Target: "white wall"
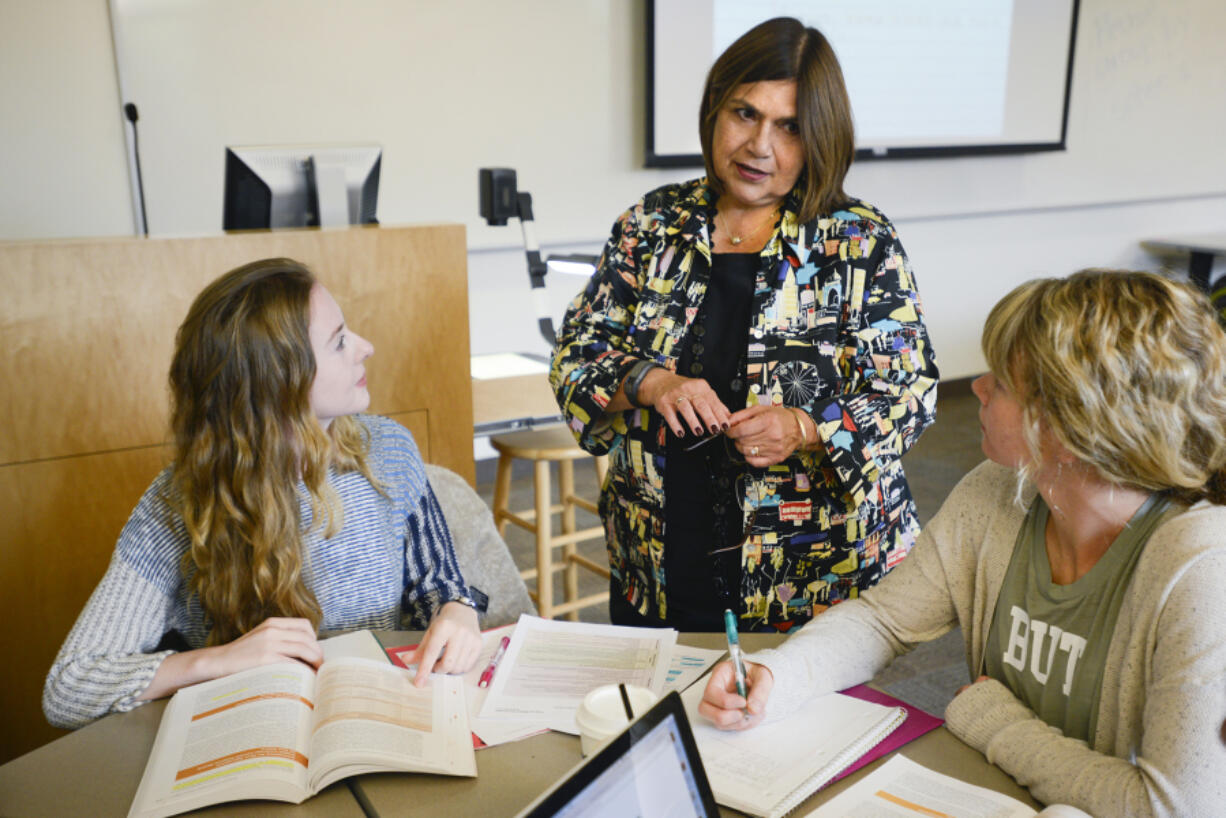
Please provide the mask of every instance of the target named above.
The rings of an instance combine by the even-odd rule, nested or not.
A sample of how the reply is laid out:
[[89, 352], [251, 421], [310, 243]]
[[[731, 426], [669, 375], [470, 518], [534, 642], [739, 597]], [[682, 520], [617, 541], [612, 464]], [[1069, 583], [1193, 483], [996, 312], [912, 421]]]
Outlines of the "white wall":
[[122, 119], [106, 3], [95, 0], [0, 0], [0, 231], [0, 239], [62, 237], [131, 234], [134, 227], [123, 138]]
[[[468, 224], [472, 352], [542, 351], [516, 226], [489, 228], [477, 218], [476, 168], [493, 164], [518, 168], [521, 187], [534, 194], [539, 237], [547, 252], [597, 252], [616, 214], [648, 188], [698, 173], [642, 169], [645, 5], [624, 0], [455, 0], [441, 4], [424, 0], [116, 0], [126, 97], [139, 103], [151, 230], [155, 235], [212, 232], [220, 225], [221, 145], [243, 143], [377, 139], [386, 146], [379, 210], [384, 223], [448, 219]], [[1226, 157], [1219, 146], [1226, 124], [1226, 62], [1216, 38], [1226, 26], [1226, 5], [1216, 0], [1082, 0], [1066, 152], [1033, 155], [860, 163], [854, 167], [847, 188], [892, 215], [917, 269], [932, 335], [945, 378], [981, 371], [977, 332], [989, 306], [1010, 287], [1037, 274], [1060, 275], [1085, 265], [1155, 266], [1136, 242], [1145, 237], [1226, 229]], [[0, 0], [5, 4], [0, 36], [0, 100], [5, 111], [0, 239], [131, 232], [133, 228], [108, 18], [96, 0]], [[581, 281], [553, 275], [546, 296], [556, 321]]]

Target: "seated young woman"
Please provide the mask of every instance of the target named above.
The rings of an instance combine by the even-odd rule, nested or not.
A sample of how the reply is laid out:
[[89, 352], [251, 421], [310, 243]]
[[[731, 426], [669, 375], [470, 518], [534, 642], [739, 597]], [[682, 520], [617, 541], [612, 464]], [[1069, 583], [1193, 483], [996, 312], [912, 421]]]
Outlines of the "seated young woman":
[[[336, 300], [308, 269], [289, 259], [267, 259], [246, 265], [221, 276], [198, 295], [178, 332], [170, 374], [174, 459], [143, 495], [119, 537], [109, 568], [59, 651], [44, 687], [43, 710], [52, 724], [73, 729], [112, 711], [125, 711], [189, 685], [260, 665], [292, 659], [317, 667], [322, 660], [318, 631], [369, 628], [426, 629], [415, 658], [420, 663], [416, 683], [425, 684], [429, 671], [463, 672], [474, 664], [480, 647], [477, 612], [457, 563], [443, 514], [427, 481], [420, 455], [409, 430], [386, 418], [361, 414], [369, 405], [364, 363], [374, 347], [347, 326]], [[186, 650], [162, 649], [175, 634]]]
[[1218, 732], [1226, 713], [1226, 337], [1202, 295], [1186, 286], [1153, 274], [1089, 270], [1068, 278], [1032, 281], [1012, 291], [991, 311], [982, 337], [990, 373], [975, 380], [985, 461], [961, 481], [923, 532], [913, 552], [877, 587], [820, 615], [780, 647], [750, 656], [748, 702], [736, 694], [728, 664], [718, 667], [705, 691], [701, 712], [721, 727], [741, 730], [794, 706], [801, 699], [867, 681], [899, 655], [960, 625], [972, 679], [945, 710], [947, 728], [1047, 803], [1068, 803], [1097, 816], [1218, 815], [1226, 802], [1226, 746]]

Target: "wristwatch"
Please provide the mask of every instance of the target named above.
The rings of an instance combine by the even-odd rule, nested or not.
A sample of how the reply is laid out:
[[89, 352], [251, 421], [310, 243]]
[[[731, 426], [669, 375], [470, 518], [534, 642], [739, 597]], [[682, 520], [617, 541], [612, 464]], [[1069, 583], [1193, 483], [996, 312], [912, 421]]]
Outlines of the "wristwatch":
[[647, 374], [652, 370], [660, 367], [654, 361], [643, 360], [636, 363], [630, 370], [623, 383], [623, 390], [626, 397], [633, 407], [645, 408], [638, 398], [638, 391]]

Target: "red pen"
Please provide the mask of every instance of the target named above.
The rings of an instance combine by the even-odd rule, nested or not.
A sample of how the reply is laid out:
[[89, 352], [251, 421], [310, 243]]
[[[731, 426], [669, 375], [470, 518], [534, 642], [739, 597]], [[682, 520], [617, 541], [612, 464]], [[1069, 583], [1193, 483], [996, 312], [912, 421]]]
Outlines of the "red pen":
[[499, 645], [490, 662], [479, 678], [478, 686], [482, 688], [488, 687], [491, 681], [499, 663], [505, 653], [510, 641], [510, 636], [504, 636], [500, 641]]

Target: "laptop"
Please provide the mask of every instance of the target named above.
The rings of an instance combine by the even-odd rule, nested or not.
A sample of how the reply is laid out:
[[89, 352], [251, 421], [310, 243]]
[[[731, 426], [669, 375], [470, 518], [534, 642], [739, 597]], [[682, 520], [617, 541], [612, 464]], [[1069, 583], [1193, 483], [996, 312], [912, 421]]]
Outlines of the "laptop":
[[719, 813], [691, 731], [681, 698], [676, 692], [671, 692], [597, 753], [573, 769], [558, 783], [520, 813], [520, 818], [623, 818], [628, 815], [646, 818], [712, 818]]

